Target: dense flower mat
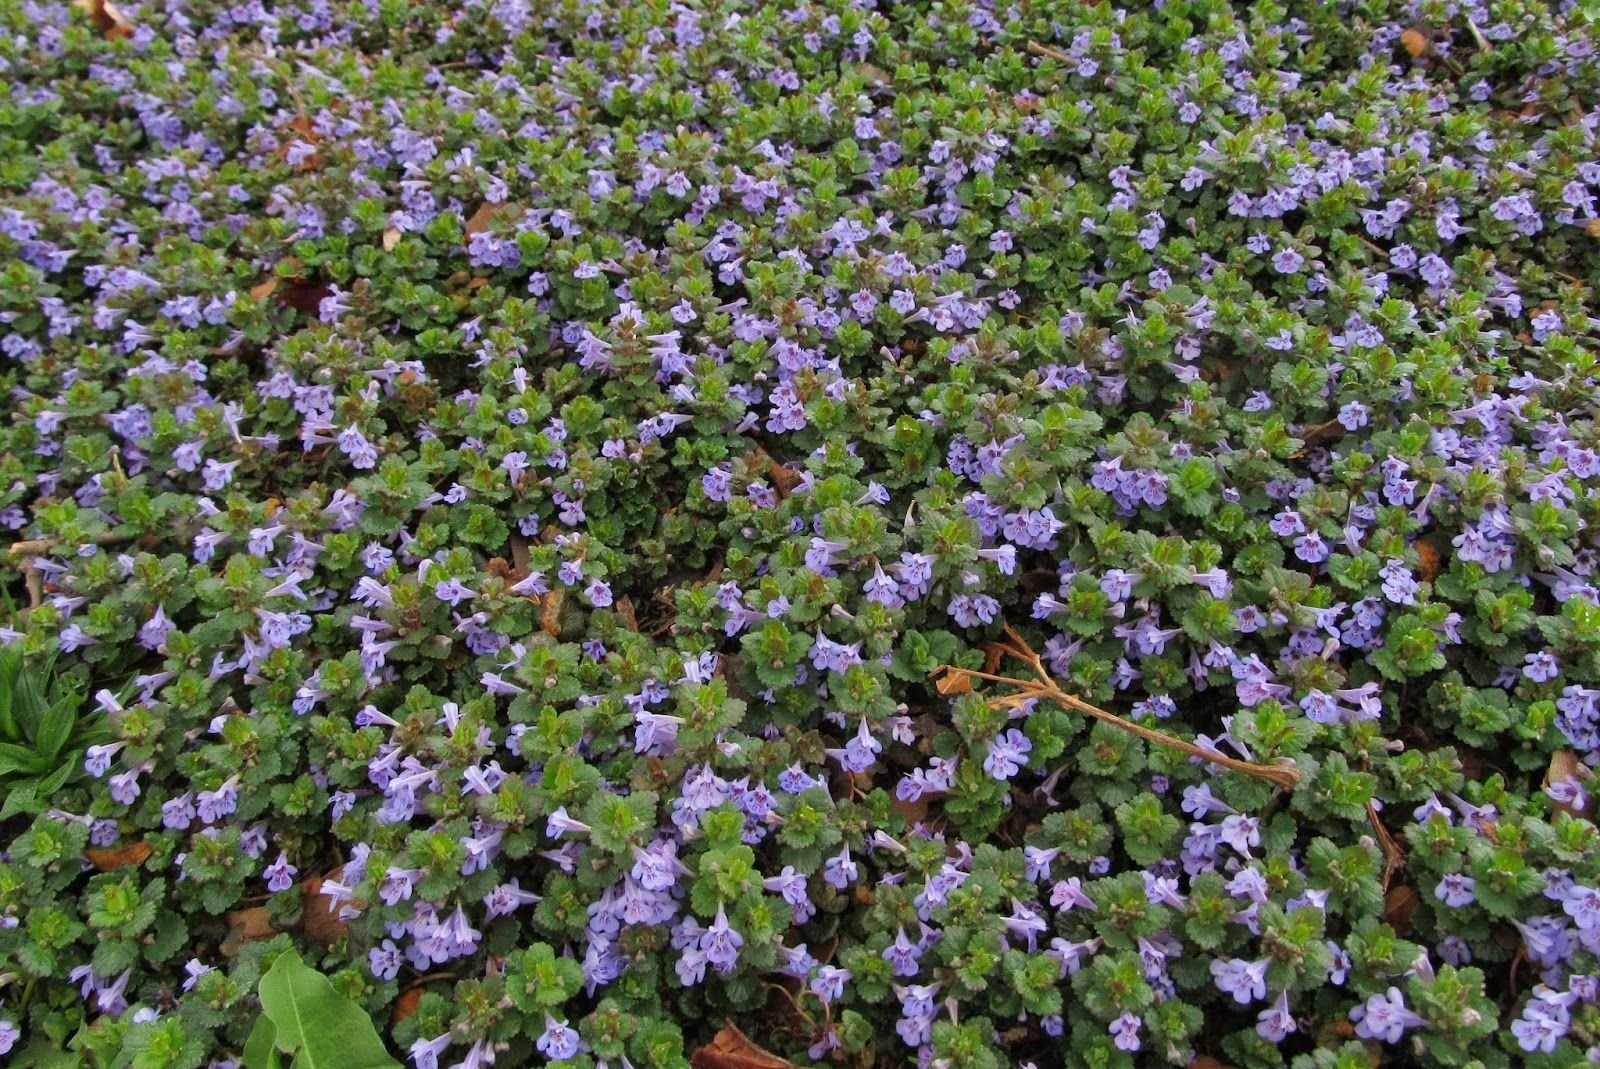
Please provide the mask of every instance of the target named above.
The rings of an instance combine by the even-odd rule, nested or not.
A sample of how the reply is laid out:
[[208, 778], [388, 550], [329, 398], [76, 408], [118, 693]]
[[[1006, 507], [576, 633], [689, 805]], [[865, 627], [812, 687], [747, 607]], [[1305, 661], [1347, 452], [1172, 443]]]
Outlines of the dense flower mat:
[[4, 638], [27, 662], [0, 675], [0, 1045], [19, 1066], [236, 1066], [257, 1013], [257, 979], [290, 946], [367, 1011], [395, 1055], [415, 1065], [685, 1066], [885, 1066], [1569, 1066], [1600, 1057], [1600, 860], [1587, 770], [1600, 759], [1600, 616], [1596, 588], [1599, 13], [1590, 3], [1006, 3], [213, 0], [0, 4], [0, 511]]

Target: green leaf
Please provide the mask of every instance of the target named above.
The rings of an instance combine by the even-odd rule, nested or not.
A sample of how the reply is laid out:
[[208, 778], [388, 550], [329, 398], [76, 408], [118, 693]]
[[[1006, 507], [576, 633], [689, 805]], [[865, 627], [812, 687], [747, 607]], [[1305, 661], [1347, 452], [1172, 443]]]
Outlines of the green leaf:
[[77, 767], [74, 761], [68, 760], [47, 776], [39, 781], [37, 788], [38, 793], [44, 795], [51, 795], [57, 791], [71, 778]]
[[76, 723], [76, 695], [67, 695], [53, 704], [42, 716], [35, 738], [36, 745], [41, 754], [50, 759], [55, 758], [66, 744]]
[[35, 782], [23, 782], [6, 792], [4, 804], [0, 806], [0, 821], [19, 814], [37, 812], [41, 807], [37, 798]]
[[23, 746], [0, 742], [0, 776], [13, 772], [38, 773], [44, 765], [35, 751]]
[[264, 1014], [258, 1018], [243, 1049], [243, 1061], [246, 1069], [281, 1069], [281, 1061], [276, 1046], [277, 1030], [269, 1017]]
[[296, 951], [290, 950], [279, 957], [261, 980], [258, 991], [263, 1011], [275, 1030], [274, 1045], [278, 1051], [295, 1054], [294, 1067], [304, 1069], [399, 1069], [399, 1063], [390, 1057], [368, 1015], [358, 1005], [339, 995], [325, 976], [305, 965]]
[[40, 722], [47, 707], [45, 698], [39, 684], [39, 673], [25, 670], [20, 672], [13, 688], [14, 700], [12, 712], [23, 735], [29, 738], [37, 738]]

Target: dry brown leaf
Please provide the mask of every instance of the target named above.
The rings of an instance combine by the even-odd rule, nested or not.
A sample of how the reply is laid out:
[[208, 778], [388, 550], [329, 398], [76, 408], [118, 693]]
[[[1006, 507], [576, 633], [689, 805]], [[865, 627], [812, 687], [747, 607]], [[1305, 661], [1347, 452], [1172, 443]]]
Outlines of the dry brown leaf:
[[339, 905], [329, 896], [321, 894], [322, 878], [313, 877], [301, 883], [302, 901], [302, 912], [299, 928], [309, 938], [322, 944], [332, 944], [345, 935], [348, 925], [338, 917]]
[[795, 1069], [794, 1063], [770, 1053], [754, 1043], [733, 1024], [727, 1023], [711, 1042], [695, 1051], [690, 1058], [691, 1069]]
[[116, 40], [130, 36], [133, 31], [133, 26], [120, 9], [107, 0], [74, 0], [74, 5], [84, 10], [97, 30], [107, 39]]
[[383, 251], [392, 251], [399, 243], [402, 237], [401, 231], [396, 228], [391, 227], [384, 230], [381, 239]]
[[564, 593], [559, 589], [554, 589], [542, 596], [541, 628], [550, 636], [559, 638], [561, 631], [561, 612], [564, 600]]
[[941, 695], [947, 697], [955, 697], [973, 692], [973, 685], [970, 677], [962, 674], [950, 672], [942, 675], [935, 681], [936, 690]]
[[228, 930], [220, 945], [221, 952], [226, 956], [236, 956], [247, 942], [270, 938], [278, 932], [272, 925], [266, 907], [253, 907], [227, 913]]
[[86, 857], [99, 871], [104, 872], [123, 867], [140, 865], [152, 855], [153, 849], [147, 842], [139, 841], [124, 846], [103, 848], [91, 848], [84, 851]]
[[[635, 633], [640, 632], [634, 605], [630, 596], [624, 595], [615, 602], [615, 610], [622, 618], [623, 622], [627, 629]], [[719, 660], [719, 666], [723, 663]]]
[[1429, 42], [1428, 37], [1416, 28], [1409, 28], [1401, 34], [1400, 41], [1407, 53], [1413, 57], [1420, 57], [1429, 50]]
[[413, 987], [401, 993], [394, 1002], [391, 1017], [391, 1024], [397, 1024], [416, 1012], [423, 991], [422, 987]]
[[1422, 541], [1414, 544], [1419, 557], [1418, 573], [1423, 582], [1431, 582], [1439, 573], [1442, 567], [1442, 557], [1438, 549], [1429, 542]]
[[484, 201], [465, 222], [464, 231], [467, 236], [482, 232], [488, 229], [499, 214], [509, 208], [509, 204]]
[[516, 570], [524, 575], [528, 574], [530, 566], [529, 546], [526, 540], [519, 535], [513, 534], [509, 537], [513, 563]]
[[1397, 935], [1403, 938], [1411, 932], [1411, 918], [1421, 900], [1417, 888], [1410, 884], [1397, 884], [1385, 894], [1385, 917]]
[[272, 276], [249, 288], [248, 293], [253, 299], [263, 300], [272, 295], [278, 287], [279, 280], [276, 276]]

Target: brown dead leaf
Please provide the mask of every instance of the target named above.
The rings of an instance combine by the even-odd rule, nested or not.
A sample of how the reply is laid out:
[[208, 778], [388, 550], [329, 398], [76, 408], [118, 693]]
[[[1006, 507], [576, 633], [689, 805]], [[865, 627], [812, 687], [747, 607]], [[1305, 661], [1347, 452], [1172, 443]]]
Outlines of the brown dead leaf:
[[[634, 605], [630, 596], [624, 595], [616, 600], [615, 610], [622, 618], [623, 622], [627, 629], [635, 633], [639, 633], [639, 626]], [[719, 666], [723, 663], [719, 660]]]
[[1442, 567], [1442, 557], [1438, 549], [1430, 543], [1425, 541], [1419, 541], [1414, 545], [1419, 557], [1418, 573], [1423, 582], [1431, 582], [1439, 573]]
[[561, 631], [561, 612], [564, 600], [564, 593], [559, 589], [553, 589], [542, 597], [541, 628], [550, 636], [559, 638]]
[[896, 795], [891, 797], [890, 806], [905, 819], [909, 826], [926, 822], [931, 799], [925, 793], [913, 801], [903, 800]]
[[939, 694], [946, 697], [955, 697], [973, 692], [973, 686], [970, 677], [964, 674], [955, 672], [945, 672], [935, 682], [936, 689]]
[[502, 579], [507, 579], [510, 575], [510, 566], [503, 557], [493, 557], [488, 560], [485, 566], [485, 570], [488, 575]]
[[693, 1052], [690, 1061], [691, 1069], [795, 1069], [794, 1063], [770, 1053], [757, 1045], [730, 1022], [706, 1045]]
[[133, 31], [133, 26], [120, 9], [107, 0], [74, 0], [74, 5], [84, 10], [97, 30], [106, 38], [112, 40], [122, 39], [131, 35]]
[[322, 878], [313, 877], [301, 883], [302, 905], [300, 929], [308, 938], [323, 944], [332, 944], [345, 935], [348, 925], [338, 917], [339, 907], [330, 896], [321, 894]]
[[1188, 1064], [1187, 1069], [1232, 1069], [1227, 1064], [1209, 1055], [1196, 1055]]
[[392, 251], [399, 243], [402, 237], [402, 232], [396, 228], [391, 227], [384, 230], [381, 239], [382, 247], [384, 251]]
[[982, 671], [986, 674], [992, 675], [997, 674], [1006, 656], [1012, 652], [1002, 643], [989, 641], [982, 644], [985, 654], [985, 659]]
[[415, 1013], [419, 1003], [423, 990], [420, 986], [411, 988], [401, 993], [394, 1002], [391, 1017], [391, 1024], [397, 1024]]
[[1419, 30], [1413, 27], [1406, 30], [1401, 34], [1400, 41], [1407, 53], [1413, 57], [1419, 57], [1428, 51], [1430, 45], [1428, 37]]
[[272, 295], [278, 287], [279, 280], [276, 276], [272, 276], [249, 288], [248, 293], [254, 300], [263, 300]]
[[1585, 225], [1586, 234], [1592, 238], [1600, 239], [1600, 218], [1595, 218], [1588, 221]]
[[84, 851], [86, 857], [99, 871], [104, 872], [123, 867], [140, 865], [152, 855], [154, 849], [143, 840], [118, 847], [91, 848]]
[[516, 570], [524, 575], [528, 574], [530, 566], [529, 546], [526, 540], [519, 535], [513, 533], [510, 537], [510, 544], [512, 556], [512, 560]]
[[248, 942], [271, 938], [278, 931], [272, 926], [266, 907], [253, 907], [227, 913], [228, 930], [220, 945], [221, 952], [226, 956], [236, 956]]
[[464, 232], [468, 236], [485, 231], [489, 228], [500, 213], [508, 209], [509, 205], [503, 202], [499, 203], [484, 201], [466, 221], [464, 227]]
[[1385, 895], [1385, 918], [1393, 928], [1396, 934], [1403, 938], [1411, 932], [1411, 918], [1421, 901], [1420, 896], [1415, 886], [1406, 883], [1394, 885]]

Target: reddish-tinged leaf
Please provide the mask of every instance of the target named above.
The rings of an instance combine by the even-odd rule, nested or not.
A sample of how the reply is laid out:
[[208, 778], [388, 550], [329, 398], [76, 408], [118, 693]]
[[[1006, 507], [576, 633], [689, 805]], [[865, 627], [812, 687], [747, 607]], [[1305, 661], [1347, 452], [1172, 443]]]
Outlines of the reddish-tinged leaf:
[[754, 1043], [734, 1025], [728, 1022], [710, 1043], [693, 1052], [690, 1063], [693, 1069], [795, 1069], [794, 1063], [770, 1053]]
[[130, 36], [133, 31], [133, 26], [120, 9], [107, 0], [74, 0], [74, 5], [84, 10], [97, 30], [107, 39], [116, 40]]
[[104, 848], [92, 848], [84, 850], [85, 856], [98, 870], [104, 872], [123, 867], [140, 865], [152, 855], [154, 849], [143, 840], [123, 846]]

